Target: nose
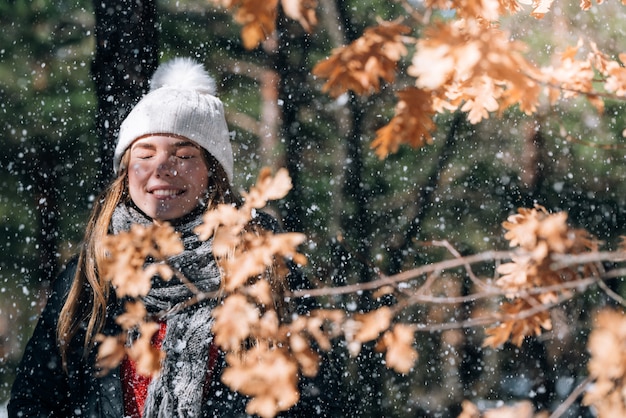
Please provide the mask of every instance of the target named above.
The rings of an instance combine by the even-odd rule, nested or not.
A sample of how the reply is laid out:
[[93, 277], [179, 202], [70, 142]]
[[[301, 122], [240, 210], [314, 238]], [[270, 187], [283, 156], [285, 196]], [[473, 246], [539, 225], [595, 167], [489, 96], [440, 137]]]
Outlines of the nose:
[[157, 162], [156, 172], [157, 176], [177, 176], [176, 161], [175, 156], [164, 154], [162, 154]]

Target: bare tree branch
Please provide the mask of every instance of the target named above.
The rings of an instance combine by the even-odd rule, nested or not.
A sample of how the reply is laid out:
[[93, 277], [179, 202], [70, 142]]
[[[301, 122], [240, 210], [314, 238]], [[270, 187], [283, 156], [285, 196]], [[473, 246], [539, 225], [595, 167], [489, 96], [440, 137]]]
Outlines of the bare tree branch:
[[567, 398], [564, 402], [559, 405], [549, 417], [550, 418], [558, 418], [562, 416], [576, 400], [586, 389], [592, 380], [589, 376], [581, 382]]

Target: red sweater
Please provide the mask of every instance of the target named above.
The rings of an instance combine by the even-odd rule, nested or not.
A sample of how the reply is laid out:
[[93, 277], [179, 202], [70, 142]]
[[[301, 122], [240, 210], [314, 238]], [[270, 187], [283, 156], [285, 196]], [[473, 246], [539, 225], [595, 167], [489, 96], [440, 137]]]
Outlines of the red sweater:
[[[121, 377], [123, 393], [124, 411], [125, 417], [134, 418], [141, 418], [143, 413], [148, 388], [151, 378], [138, 374], [136, 368], [135, 362], [126, 356], [121, 365]], [[206, 395], [206, 389], [212, 378], [212, 373], [218, 354], [217, 347], [211, 343], [208, 361], [208, 365], [207, 378], [205, 382], [205, 397]], [[156, 348], [160, 349], [165, 336], [166, 328], [166, 323], [161, 321], [159, 331], [153, 336], [152, 343]]]

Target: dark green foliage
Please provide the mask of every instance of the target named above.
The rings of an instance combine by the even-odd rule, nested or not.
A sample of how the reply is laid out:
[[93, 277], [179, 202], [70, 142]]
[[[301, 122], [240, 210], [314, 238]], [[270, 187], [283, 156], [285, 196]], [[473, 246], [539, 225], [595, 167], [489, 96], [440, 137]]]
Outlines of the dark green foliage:
[[0, 52], [0, 126], [3, 133], [0, 169], [0, 273], [0, 398], [5, 399], [15, 363], [21, 354], [25, 338], [29, 336], [49, 282], [80, 240], [89, 204], [94, 192], [94, 179], [97, 173], [97, 142], [93, 129], [95, 110], [95, 98], [89, 72], [93, 43], [93, 20], [89, 2], [10, 1], [0, 3], [0, 20], [3, 30]]

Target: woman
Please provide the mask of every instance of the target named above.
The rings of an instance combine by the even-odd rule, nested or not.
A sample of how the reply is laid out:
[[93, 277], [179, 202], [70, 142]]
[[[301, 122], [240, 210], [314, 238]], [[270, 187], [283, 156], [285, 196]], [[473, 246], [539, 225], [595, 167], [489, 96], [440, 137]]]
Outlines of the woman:
[[[114, 156], [116, 179], [96, 203], [87, 227], [84, 243], [77, 260], [70, 263], [54, 284], [52, 293], [26, 349], [17, 374], [8, 408], [10, 417], [46, 416], [130, 417], [162, 417], [237, 416], [244, 408], [243, 399], [221, 387], [216, 369], [216, 351], [212, 344], [210, 313], [216, 302], [210, 301], [173, 314], [164, 321], [155, 341], [166, 353], [161, 373], [151, 381], [137, 375], [130, 360], [103, 376], [98, 376], [95, 366], [96, 351], [94, 337], [97, 333], [114, 334], [120, 331], [114, 320], [121, 309], [109, 284], [97, 274], [106, 256], [99, 244], [105, 235], [129, 230], [131, 225], [168, 221], [182, 234], [185, 251], [168, 261], [203, 291], [215, 291], [220, 285], [219, 272], [211, 251], [211, 240], [200, 242], [192, 230], [201, 222], [202, 213], [220, 203], [237, 203], [232, 190], [233, 158], [222, 102], [214, 96], [214, 83], [202, 66], [188, 59], [177, 59], [159, 67], [151, 81], [151, 91], [139, 102], [122, 123]], [[150, 311], [159, 312], [191, 296], [187, 287], [175, 279], [166, 282], [156, 278], [145, 302]]]

